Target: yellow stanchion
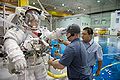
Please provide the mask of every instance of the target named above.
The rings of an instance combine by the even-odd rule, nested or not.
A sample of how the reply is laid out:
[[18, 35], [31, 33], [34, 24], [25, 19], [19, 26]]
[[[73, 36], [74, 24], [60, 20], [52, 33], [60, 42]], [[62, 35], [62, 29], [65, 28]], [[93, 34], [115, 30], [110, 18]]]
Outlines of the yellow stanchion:
[[49, 71], [47, 72], [49, 76], [55, 78], [56, 79], [63, 78], [67, 76], [67, 72], [60, 74], [55, 74]]
[[19, 7], [24, 6], [30, 5], [29, 4], [29, 0], [18, 0], [18, 5]]

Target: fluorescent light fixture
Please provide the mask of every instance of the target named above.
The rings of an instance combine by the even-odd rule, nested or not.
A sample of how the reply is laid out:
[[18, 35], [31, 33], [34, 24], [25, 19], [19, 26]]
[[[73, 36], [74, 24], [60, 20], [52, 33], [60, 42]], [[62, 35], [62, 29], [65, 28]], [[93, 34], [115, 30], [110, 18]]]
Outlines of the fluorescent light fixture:
[[80, 9], [80, 7], [77, 8]]
[[56, 9], [56, 7], [53, 8]]
[[100, 3], [100, 0], [97, 0], [98, 3]]
[[65, 6], [65, 4], [62, 4], [62, 6]]
[[33, 6], [34, 5], [37, 3], [33, 2]]

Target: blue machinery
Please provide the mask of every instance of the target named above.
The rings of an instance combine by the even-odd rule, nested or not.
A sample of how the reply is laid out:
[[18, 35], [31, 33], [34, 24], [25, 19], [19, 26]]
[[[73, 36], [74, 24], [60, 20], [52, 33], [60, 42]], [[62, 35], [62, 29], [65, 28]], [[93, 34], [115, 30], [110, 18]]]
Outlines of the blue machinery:
[[[60, 56], [58, 56], [64, 54], [64, 51], [66, 46], [63, 44], [58, 43], [58, 41], [56, 40], [52, 40], [50, 44], [51, 46], [51, 50], [50, 48], [51, 52], [51, 56], [56, 59], [60, 59]], [[62, 70], [57, 70], [51, 69], [53, 70], [48, 70], [48, 75], [56, 79], [63, 78], [65, 78], [67, 75], [66, 69], [61, 71]], [[58, 53], [60, 55], [55, 55], [55, 53]], [[54, 73], [56, 72], [57, 73], [58, 73], [60, 74], [56, 74]], [[54, 72], [51, 71], [56, 71]]]

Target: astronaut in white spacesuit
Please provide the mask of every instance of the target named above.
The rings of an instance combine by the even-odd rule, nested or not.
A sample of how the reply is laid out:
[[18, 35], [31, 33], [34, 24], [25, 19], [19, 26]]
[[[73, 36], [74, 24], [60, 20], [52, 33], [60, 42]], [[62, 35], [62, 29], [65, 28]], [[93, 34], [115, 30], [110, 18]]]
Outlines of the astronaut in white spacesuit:
[[[18, 27], [14, 27], [8, 30], [5, 35], [4, 38], [4, 45], [5, 51], [8, 55], [8, 56], [14, 65], [16, 71], [21, 72], [16, 76], [18, 76], [18, 80], [46, 80], [47, 72], [46, 73], [46, 68], [44, 64], [44, 62], [42, 58], [42, 51], [45, 47], [44, 42], [41, 44], [39, 44], [41, 40], [40, 39], [39, 37], [41, 34], [38, 29], [39, 24], [40, 26], [40, 22], [44, 17], [43, 13], [41, 16], [42, 11], [38, 11], [37, 9], [29, 9], [25, 12], [25, 16], [21, 18], [20, 18], [21, 16], [18, 17], [18, 21], [19, 23]], [[37, 31], [37, 35], [36, 33]]]

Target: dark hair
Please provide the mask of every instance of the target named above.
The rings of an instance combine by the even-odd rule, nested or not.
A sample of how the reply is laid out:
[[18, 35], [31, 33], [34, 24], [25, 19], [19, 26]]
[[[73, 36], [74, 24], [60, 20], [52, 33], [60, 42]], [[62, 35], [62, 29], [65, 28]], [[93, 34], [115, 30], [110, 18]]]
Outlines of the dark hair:
[[90, 35], [93, 35], [93, 29], [89, 27], [85, 27], [83, 30], [88, 31], [86, 32]]
[[29, 9], [25, 12], [25, 16], [28, 12], [35, 11], [40, 15], [41, 15], [42, 11], [40, 11], [36, 9]]

